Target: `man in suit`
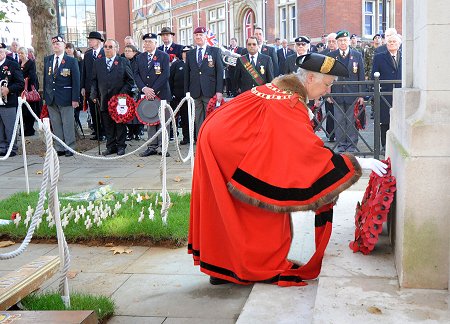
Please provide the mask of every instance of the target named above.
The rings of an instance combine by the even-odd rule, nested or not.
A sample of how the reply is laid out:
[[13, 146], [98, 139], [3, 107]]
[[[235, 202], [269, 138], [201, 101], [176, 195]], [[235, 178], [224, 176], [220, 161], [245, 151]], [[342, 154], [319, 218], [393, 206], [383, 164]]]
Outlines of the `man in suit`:
[[[225, 68], [225, 74], [226, 88], [227, 96], [230, 97], [235, 97], [237, 94], [237, 84], [235, 81], [235, 75], [236, 67], [232, 65], [227, 65]], [[228, 47], [228, 51], [241, 55], [244, 48], [237, 46], [237, 39], [233, 37], [233, 38], [230, 39], [230, 46]]]
[[237, 61], [235, 79], [238, 86], [238, 92], [241, 93], [251, 89], [256, 86], [271, 82], [274, 77], [273, 72], [273, 64], [270, 56], [258, 53], [258, 43], [256, 37], [251, 36], [246, 40], [246, 45], [248, 53], [240, 57]]
[[106, 134], [106, 149], [102, 154], [105, 156], [117, 153], [117, 155], [125, 155], [125, 143], [127, 132], [126, 124], [122, 123], [117, 123], [112, 119], [108, 110], [108, 102], [114, 95], [121, 94], [125, 94], [130, 95], [134, 82], [132, 70], [128, 59], [121, 57], [117, 55], [118, 47], [118, 42], [112, 39], [107, 39], [104, 46], [105, 56], [96, 60], [93, 65], [92, 84], [90, 92], [91, 100], [95, 103], [100, 102], [100, 113], [103, 125], [104, 125]]
[[163, 27], [158, 35], [161, 36], [162, 45], [158, 47], [158, 49], [165, 52], [170, 56], [170, 54], [175, 54], [178, 59], [182, 59], [182, 52], [183, 46], [179, 44], [174, 43], [173, 40], [173, 36], [176, 34], [168, 27]]
[[24, 89], [24, 80], [22, 72], [17, 62], [11, 59], [6, 58], [7, 53], [6, 49], [6, 45], [2, 43], [0, 50], [0, 80], [7, 80], [8, 84], [1, 88], [1, 94], [3, 105], [0, 105], [0, 156], [5, 156], [11, 142], [13, 142], [12, 150], [9, 156], [13, 156], [17, 155], [17, 139], [12, 137], [15, 124], [18, 102], [18, 97]]
[[281, 71], [278, 70], [278, 59], [276, 51], [274, 47], [265, 45], [264, 40], [265, 42], [263, 29], [260, 27], [256, 27], [254, 31], [254, 35], [257, 39], [258, 40], [258, 44], [260, 48], [259, 52], [266, 55], [270, 56], [272, 58], [272, 62], [274, 67], [274, 75], [275, 77], [279, 75]]
[[338, 47], [336, 37], [337, 34], [335, 33], [330, 33], [326, 38], [326, 42], [323, 44], [326, 44], [326, 48], [323, 50], [321, 54], [326, 55], [330, 52], [333, 51], [337, 50]]
[[100, 118], [100, 112], [97, 107], [90, 98], [90, 94], [93, 66], [94, 61], [105, 56], [103, 45], [104, 40], [99, 32], [95, 31], [89, 32], [88, 41], [88, 45], [90, 49], [86, 51], [84, 56], [82, 68], [81, 89], [81, 95], [86, 97], [88, 104], [94, 131], [91, 140], [104, 140], [105, 131]]
[[294, 73], [297, 71], [298, 67], [296, 64], [296, 60], [298, 56], [304, 55], [308, 53], [310, 48], [310, 39], [306, 36], [300, 36], [295, 39], [295, 51], [296, 55], [292, 55], [286, 58], [285, 69], [283, 74], [287, 74]]
[[190, 92], [191, 97], [195, 100], [195, 133], [197, 137], [200, 128], [206, 116], [206, 111], [209, 100], [216, 94], [217, 102], [221, 102], [223, 98], [223, 64], [220, 49], [207, 45], [206, 40], [206, 27], [197, 27], [194, 31], [194, 36], [195, 48], [187, 53], [185, 72], [185, 92]]
[[20, 67], [21, 61], [19, 57], [18, 50], [20, 46], [19, 42], [15, 41], [13, 41], [10, 46], [10, 50], [11, 52], [6, 55], [15, 61], [15, 62], [19, 64]]
[[[349, 97], [338, 97], [334, 98], [335, 102], [334, 111], [335, 120], [338, 125], [335, 130], [338, 152], [357, 152], [358, 132], [355, 126], [354, 107], [355, 101], [361, 106], [365, 100], [361, 97]], [[350, 35], [348, 31], [341, 31], [335, 36], [338, 44], [338, 49], [329, 53], [328, 56], [332, 57], [341, 62], [349, 69], [349, 77], [339, 77], [338, 81], [365, 81], [364, 70], [364, 63], [360, 52], [350, 48]], [[332, 93], [353, 93], [362, 91], [362, 87], [357, 85], [334, 85], [332, 88]]]
[[295, 52], [291, 49], [288, 46], [288, 41], [285, 39], [283, 39], [281, 43], [282, 47], [282, 48], [277, 51], [277, 55], [279, 64], [279, 68], [280, 74], [284, 74], [286, 64], [286, 60], [288, 56], [293, 55]]
[[[47, 104], [50, 120], [54, 134], [62, 140], [70, 148], [75, 149], [75, 129], [74, 108], [79, 107], [80, 89], [80, 74], [77, 60], [65, 54], [65, 40], [60, 36], [56, 36], [52, 38], [52, 47], [54, 54], [44, 58], [44, 86], [43, 90], [45, 103]], [[64, 151], [64, 147], [60, 143], [55, 141], [55, 147], [59, 156], [64, 155], [69, 157], [74, 155], [70, 150]]]
[[387, 52], [387, 40], [390, 36], [395, 35], [397, 34], [397, 30], [394, 28], [388, 28], [384, 31], [386, 32], [380, 36], [382, 36], [382, 42], [383, 44], [375, 49], [374, 54], [382, 53], [383, 52]]
[[[157, 35], [152, 33], [147, 33], [142, 38], [144, 42], [144, 48], [145, 52], [141, 53], [137, 58], [137, 64], [134, 64], [133, 73], [136, 84], [144, 97], [148, 100], [153, 100], [158, 98], [170, 102], [172, 98], [169, 85], [170, 68], [169, 61], [169, 54], [157, 49]], [[156, 139], [149, 144], [147, 149], [139, 155], [145, 157], [157, 154], [161, 154], [161, 151], [158, 152], [158, 148], [161, 148], [162, 140], [161, 133]], [[151, 139], [161, 126], [160, 124], [152, 126], [147, 126], [148, 138]]]
[[[402, 80], [402, 57], [400, 48], [401, 42], [401, 38], [397, 35], [392, 35], [387, 38], [387, 51], [375, 55], [373, 60], [372, 75], [372, 79], [374, 79], [374, 72], [380, 72], [380, 80]], [[383, 100], [380, 100], [380, 115], [381, 143], [383, 150], [386, 144], [386, 133], [389, 129], [390, 119], [390, 106], [392, 106], [392, 95], [386, 95], [383, 97], [388, 101], [389, 105]], [[393, 92], [394, 84], [381, 84], [381, 92]], [[401, 84], [396, 84], [395, 87], [401, 87]]]

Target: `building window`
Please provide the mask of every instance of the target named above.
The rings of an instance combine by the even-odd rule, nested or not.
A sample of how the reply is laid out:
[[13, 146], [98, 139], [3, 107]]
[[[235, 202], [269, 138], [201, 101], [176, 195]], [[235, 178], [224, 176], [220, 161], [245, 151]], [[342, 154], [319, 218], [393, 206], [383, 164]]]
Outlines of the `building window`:
[[58, 1], [59, 19], [58, 26], [59, 24], [59, 33], [64, 35], [67, 41], [73, 43], [75, 47], [87, 47], [87, 37], [90, 31], [97, 31], [96, 22], [96, 9], [95, 0], [68, 0], [66, 1]]
[[[364, 36], [368, 38], [372, 38], [374, 34], [379, 33], [383, 33], [383, 16], [382, 18], [383, 10], [383, 0], [366, 0], [364, 3]], [[391, 20], [391, 0], [386, 0], [386, 28], [393, 25], [393, 23]]]
[[225, 17], [225, 11], [224, 7], [217, 7], [219, 8], [214, 8], [209, 10], [208, 13], [208, 28], [214, 32], [219, 43], [220, 44], [226, 44], [227, 42], [226, 38]]
[[294, 40], [297, 36], [297, 15], [295, 1], [291, 0], [278, 0], [278, 18], [279, 26], [278, 24], [279, 34], [281, 39]]
[[178, 24], [178, 30], [179, 42], [182, 44], [188, 45], [192, 45], [193, 43], [193, 31], [192, 20], [192, 16], [188, 16], [180, 18], [179, 17]]
[[142, 0], [133, 0], [133, 10], [136, 10], [141, 8], [142, 6]]

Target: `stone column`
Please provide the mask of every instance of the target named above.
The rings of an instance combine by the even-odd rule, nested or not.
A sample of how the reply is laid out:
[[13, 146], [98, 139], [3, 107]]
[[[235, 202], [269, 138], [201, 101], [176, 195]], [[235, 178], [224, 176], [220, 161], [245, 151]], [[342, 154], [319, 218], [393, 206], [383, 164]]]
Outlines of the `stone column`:
[[387, 155], [391, 157], [393, 172], [397, 179], [397, 187], [393, 233], [391, 233], [394, 246], [396, 265], [401, 287], [418, 288], [447, 289], [450, 277], [449, 265], [450, 231], [449, 225], [450, 207], [450, 43], [444, 40], [450, 33], [450, 1], [440, 0], [404, 0], [402, 4], [403, 8], [403, 87], [394, 91], [393, 107], [391, 111], [391, 120], [387, 143]]

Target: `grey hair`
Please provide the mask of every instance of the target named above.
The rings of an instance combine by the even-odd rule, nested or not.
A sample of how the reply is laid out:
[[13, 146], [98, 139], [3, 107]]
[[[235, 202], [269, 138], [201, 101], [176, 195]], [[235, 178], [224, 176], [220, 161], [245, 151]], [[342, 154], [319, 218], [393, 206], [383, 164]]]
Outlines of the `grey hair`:
[[119, 44], [115, 39], [109, 38], [107, 39], [106, 39], [105, 43], [108, 41], [113, 42], [115, 46], [118, 50], [119, 46]]
[[295, 73], [300, 81], [304, 84], [305, 84], [307, 77], [308, 74], [312, 74], [319, 79], [323, 79], [323, 74], [316, 72], [307, 70], [299, 67]]

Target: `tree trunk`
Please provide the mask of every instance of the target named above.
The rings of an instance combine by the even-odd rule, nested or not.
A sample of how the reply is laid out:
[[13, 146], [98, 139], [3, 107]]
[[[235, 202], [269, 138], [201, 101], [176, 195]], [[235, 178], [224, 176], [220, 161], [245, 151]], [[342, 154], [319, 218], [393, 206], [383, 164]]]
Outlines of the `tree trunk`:
[[52, 53], [51, 38], [57, 34], [57, 23], [56, 12], [53, 0], [20, 0], [26, 5], [31, 21], [31, 28], [33, 37], [32, 40], [32, 44], [35, 51], [37, 73], [41, 86], [43, 83], [43, 73], [44, 57]]

